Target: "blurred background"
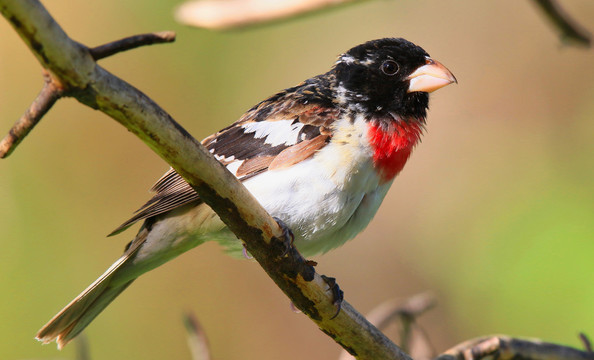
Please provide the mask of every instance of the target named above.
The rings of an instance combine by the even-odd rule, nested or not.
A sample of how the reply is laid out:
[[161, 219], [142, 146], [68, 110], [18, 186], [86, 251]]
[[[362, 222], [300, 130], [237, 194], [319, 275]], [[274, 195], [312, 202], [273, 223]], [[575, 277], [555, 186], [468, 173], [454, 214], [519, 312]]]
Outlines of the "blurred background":
[[[336, 278], [348, 301], [364, 314], [388, 298], [404, 298], [428, 290], [434, 293], [439, 305], [420, 320], [438, 352], [470, 338], [496, 333], [530, 337], [577, 346], [579, 330], [594, 336], [594, 59], [593, 50], [565, 46], [530, 1], [371, 1], [268, 26], [220, 33], [177, 25], [171, 14], [178, 1], [52, 1], [44, 4], [71, 37], [91, 47], [137, 33], [165, 30], [177, 31], [176, 43], [139, 48], [101, 61], [101, 65], [148, 94], [199, 140], [237, 119], [246, 109], [269, 95], [329, 69], [338, 54], [364, 41], [384, 37], [404, 37], [420, 45], [455, 74], [460, 83], [433, 93], [427, 133], [367, 230], [338, 250], [316, 258], [319, 272]], [[61, 100], [8, 159], [0, 161], [0, 359], [74, 359], [75, 345], [58, 352], [54, 345], [42, 346], [32, 339], [39, 328], [110, 265], [134, 235], [135, 228], [113, 238], [104, 237], [150, 197], [147, 191], [169, 166], [112, 119], [71, 99]], [[142, 277], [93, 322], [86, 332], [92, 359], [190, 359], [181, 313], [193, 310], [206, 330], [215, 359], [336, 359], [341, 349], [303, 315], [292, 313], [288, 300], [254, 261], [228, 259], [216, 244], [206, 244]], [[4, 18], [0, 22], [0, 133], [2, 137], [30, 104], [42, 86], [41, 67]], [[594, 1], [568, 0], [561, 2], [580, 24], [594, 30]]]

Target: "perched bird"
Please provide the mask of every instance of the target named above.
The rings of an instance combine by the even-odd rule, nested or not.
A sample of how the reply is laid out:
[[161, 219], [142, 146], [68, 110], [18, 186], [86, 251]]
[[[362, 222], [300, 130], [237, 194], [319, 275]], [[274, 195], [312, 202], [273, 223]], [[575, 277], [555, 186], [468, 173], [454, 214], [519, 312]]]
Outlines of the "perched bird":
[[[457, 81], [451, 72], [432, 58], [420, 47], [402, 38], [386, 38], [361, 44], [340, 55], [331, 70], [278, 93], [252, 107], [238, 121], [203, 140], [203, 145], [240, 180], [270, 214], [285, 223], [294, 233], [294, 245], [305, 256], [323, 253], [341, 245], [361, 232], [374, 216], [394, 179], [402, 169], [423, 132], [428, 106], [428, 93]], [[219, 241], [230, 253], [241, 254], [242, 244], [200, 197], [174, 170], [170, 169], [151, 189], [156, 193], [134, 216], [109, 235], [121, 232], [139, 220], [144, 222], [135, 238], [127, 247], [123, 255], [102, 275], [46, 324], [37, 334], [37, 339], [45, 343], [55, 340], [60, 349], [86, 328], [92, 320], [140, 275], [209, 240]]]

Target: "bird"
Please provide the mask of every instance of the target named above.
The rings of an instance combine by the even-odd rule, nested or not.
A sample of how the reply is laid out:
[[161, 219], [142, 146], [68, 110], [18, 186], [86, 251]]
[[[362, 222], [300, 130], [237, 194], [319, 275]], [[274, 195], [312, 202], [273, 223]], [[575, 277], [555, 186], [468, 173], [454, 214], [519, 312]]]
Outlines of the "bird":
[[[284, 223], [292, 232], [294, 246], [306, 257], [327, 252], [353, 238], [367, 226], [376, 213], [395, 178], [401, 171], [424, 132], [429, 101], [429, 93], [458, 81], [451, 72], [422, 48], [403, 38], [384, 38], [369, 41], [354, 47], [339, 56], [330, 70], [277, 93], [255, 105], [229, 126], [204, 139], [202, 143], [218, 161], [237, 177], [271, 215]], [[123, 291], [138, 277], [207, 241], [218, 241], [231, 255], [241, 256], [243, 248], [241, 241], [228, 229], [216, 214], [175, 170], [169, 169], [151, 188], [155, 195], [137, 211], [133, 217], [114, 230], [109, 236], [117, 234], [139, 221], [143, 222], [135, 238], [127, 245], [123, 255], [98, 278], [39, 330], [35, 338], [44, 343], [56, 341], [59, 350], [79, 334]]]

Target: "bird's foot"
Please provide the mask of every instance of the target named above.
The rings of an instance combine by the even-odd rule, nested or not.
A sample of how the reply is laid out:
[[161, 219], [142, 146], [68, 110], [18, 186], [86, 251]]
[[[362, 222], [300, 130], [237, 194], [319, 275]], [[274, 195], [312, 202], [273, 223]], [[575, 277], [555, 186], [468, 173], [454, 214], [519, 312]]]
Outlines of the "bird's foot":
[[246, 244], [243, 244], [242, 251], [243, 257], [248, 260], [253, 260], [254, 258], [248, 251], [245, 245]]
[[280, 219], [276, 217], [272, 217], [277, 223], [281, 229], [282, 231], [282, 238], [280, 239], [283, 243], [285, 248], [281, 256], [282, 257], [286, 256], [290, 251], [293, 247], [294, 243], [294, 235], [288, 226]]
[[336, 312], [331, 319], [335, 318], [339, 315], [344, 298], [344, 294], [336, 282], [335, 278], [324, 276], [326, 275], [321, 275], [322, 279], [327, 283], [332, 294], [333, 300], [333, 304], [336, 308]]

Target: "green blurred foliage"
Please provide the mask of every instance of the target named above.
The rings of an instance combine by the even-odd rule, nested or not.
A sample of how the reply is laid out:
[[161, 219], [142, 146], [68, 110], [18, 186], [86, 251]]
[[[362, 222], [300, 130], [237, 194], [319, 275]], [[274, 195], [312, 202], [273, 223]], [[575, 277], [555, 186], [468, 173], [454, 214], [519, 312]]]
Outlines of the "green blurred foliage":
[[[528, 1], [471, 2], [467, 1], [381, 1], [369, 2], [269, 26], [219, 33], [180, 26], [172, 20], [172, 1], [128, 1], [74, 2], [58, 0], [45, 4], [61, 25], [76, 41], [92, 46], [137, 33], [170, 29], [179, 33], [176, 43], [138, 49], [101, 61], [101, 65], [148, 94], [199, 139], [235, 120], [246, 109], [268, 95], [328, 69], [338, 53], [369, 39], [398, 35], [418, 43], [455, 73], [460, 82], [433, 95], [427, 134], [368, 229], [355, 240], [332, 253], [319, 257], [319, 272], [336, 277], [349, 302], [365, 313], [386, 299], [433, 289], [440, 305], [421, 320], [438, 351], [472, 337], [494, 333], [535, 337], [578, 346], [577, 331], [594, 334], [594, 63], [593, 50], [565, 47]], [[102, 238], [148, 198], [146, 191], [168, 166], [113, 120], [70, 99], [61, 100], [9, 159], [0, 161], [0, 288], [2, 292], [0, 359], [75, 358], [73, 345], [58, 353], [53, 345], [42, 347], [32, 339], [38, 328], [116, 259], [135, 230], [111, 239]], [[207, 332], [216, 359], [334, 359], [340, 349], [303, 316], [292, 313], [287, 300], [254, 262], [228, 259], [215, 244], [207, 244], [142, 277], [103, 313], [86, 331], [93, 359], [190, 359], [180, 314], [194, 310]], [[0, 133], [7, 131], [29, 104], [41, 87], [40, 67], [12, 29], [2, 20], [0, 24]], [[588, 0], [563, 1], [568, 11], [589, 28], [594, 22], [594, 3]]]

